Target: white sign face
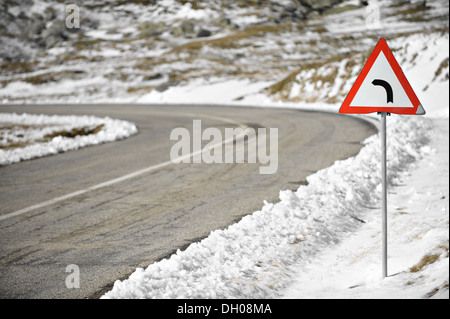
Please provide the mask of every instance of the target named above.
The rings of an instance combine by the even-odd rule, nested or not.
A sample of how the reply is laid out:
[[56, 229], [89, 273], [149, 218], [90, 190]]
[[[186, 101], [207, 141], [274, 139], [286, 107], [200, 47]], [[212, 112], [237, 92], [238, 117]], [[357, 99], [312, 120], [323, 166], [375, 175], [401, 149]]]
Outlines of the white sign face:
[[373, 65], [350, 104], [351, 107], [385, 107], [408, 108], [412, 108], [414, 107], [412, 103], [389, 63], [383, 51], [381, 51]]
[[425, 111], [387, 44], [382, 37], [378, 42], [341, 106], [338, 113], [351, 114], [364, 114], [376, 112], [401, 114], [408, 115], [424, 115]]

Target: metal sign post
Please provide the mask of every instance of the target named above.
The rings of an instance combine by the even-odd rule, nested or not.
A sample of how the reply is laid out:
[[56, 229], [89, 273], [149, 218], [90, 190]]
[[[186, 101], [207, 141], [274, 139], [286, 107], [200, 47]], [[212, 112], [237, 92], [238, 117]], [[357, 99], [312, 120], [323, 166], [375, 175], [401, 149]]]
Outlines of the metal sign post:
[[391, 113], [384, 112], [380, 112], [381, 118], [381, 157], [382, 191], [381, 195], [382, 199], [382, 278], [387, 277], [387, 173], [386, 136], [386, 117]]
[[382, 37], [378, 42], [341, 106], [338, 113], [347, 114], [366, 114], [376, 112], [381, 116], [381, 140], [382, 200], [382, 278], [387, 278], [387, 166], [386, 143], [386, 117], [392, 113], [403, 115], [423, 115], [426, 113], [389, 47]]

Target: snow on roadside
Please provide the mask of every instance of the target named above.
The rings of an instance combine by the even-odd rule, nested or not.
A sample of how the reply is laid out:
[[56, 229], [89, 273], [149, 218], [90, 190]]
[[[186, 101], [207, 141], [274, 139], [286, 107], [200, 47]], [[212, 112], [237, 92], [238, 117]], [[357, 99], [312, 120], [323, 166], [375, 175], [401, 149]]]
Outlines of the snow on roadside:
[[[14, 142], [20, 142], [24, 144], [30, 143], [30, 145], [9, 149], [0, 149], [0, 165], [5, 165], [21, 161], [54, 154], [71, 150], [75, 150], [86, 146], [109, 142], [125, 138], [137, 133], [137, 127], [132, 123], [126, 121], [113, 119], [107, 117], [103, 118], [91, 116], [71, 116], [22, 114], [10, 113], [0, 113], [0, 127], [2, 143], [7, 141]], [[83, 135], [79, 135], [72, 138], [59, 135], [46, 142], [37, 142], [45, 136], [53, 132], [70, 131], [77, 128], [94, 128], [102, 126], [100, 130], [94, 134]], [[1, 130], [7, 126], [19, 127], [20, 132], [15, 132], [10, 128]]]
[[[200, 242], [191, 244], [185, 251], [179, 251], [169, 258], [137, 270], [126, 280], [116, 281], [112, 290], [102, 298], [392, 298], [448, 298], [449, 258], [448, 251], [449, 195], [448, 172], [449, 165], [448, 132], [448, 65], [438, 74], [439, 66], [448, 56], [448, 34], [441, 36], [434, 35], [424, 48], [424, 34], [399, 39], [393, 44], [401, 48], [403, 43], [408, 43], [408, 48], [396, 53], [406, 61], [404, 71], [418, 94], [427, 112], [426, 117], [394, 116], [388, 117], [388, 172], [389, 188], [388, 209], [389, 255], [388, 265], [389, 277], [381, 280], [380, 145], [379, 136], [371, 136], [357, 156], [341, 161], [308, 177], [308, 185], [300, 187], [296, 192], [281, 190], [279, 203], [265, 203], [262, 209], [223, 230], [213, 231], [210, 236]], [[275, 104], [264, 95], [254, 91], [238, 101], [223, 101], [234, 104], [293, 107], [337, 112], [339, 105], [321, 103], [301, 105]], [[433, 262], [422, 267], [416, 273], [410, 270], [427, 256], [433, 256]], [[152, 100], [156, 98], [149, 95], [142, 98]], [[165, 102], [169, 102], [170, 96], [164, 96]]]
[[[145, 269], [138, 269], [126, 280], [116, 282], [113, 289], [103, 298], [262, 298], [280, 297], [289, 298], [359, 298], [397, 297], [416, 298], [427, 296], [435, 289], [439, 289], [434, 296], [448, 298], [448, 111], [448, 34], [407, 35], [389, 42], [410, 81], [428, 113], [424, 118], [391, 116], [388, 120], [388, 147], [390, 193], [389, 198], [390, 233], [389, 267], [390, 277], [382, 281], [380, 275], [380, 243], [379, 216], [380, 188], [379, 139], [376, 135], [368, 139], [359, 154], [308, 177], [309, 185], [300, 187], [296, 192], [281, 190], [279, 203], [265, 203], [262, 209], [223, 230], [213, 231], [209, 237]], [[132, 100], [139, 103], [207, 103], [293, 107], [337, 112], [339, 105], [321, 103], [300, 105], [273, 102], [262, 91], [269, 83], [241, 80], [221, 80], [212, 78], [208, 81], [196, 80], [185, 86], [173, 86], [162, 92], [154, 91]], [[36, 96], [37, 88], [43, 97], [52, 95], [56, 86], [34, 86], [19, 81], [10, 83], [0, 90], [0, 95], [13, 97], [25, 88], [26, 97]], [[415, 273], [408, 270], [428, 255], [437, 256], [437, 260]], [[70, 93], [76, 81], [64, 81], [57, 86]], [[92, 79], [93, 84], [102, 85], [106, 79]], [[101, 96], [93, 96], [99, 102], [109, 102], [111, 98], [103, 101]], [[87, 95], [82, 98], [92, 99]]]
[[293, 284], [283, 291], [281, 298], [396, 298], [449, 298], [448, 282], [449, 274], [449, 227], [449, 132], [448, 119], [432, 119], [431, 144], [422, 147], [424, 157], [410, 166], [410, 171], [400, 178], [388, 191], [388, 277], [381, 281], [381, 212], [378, 205], [373, 209], [366, 209], [364, 221], [359, 230], [337, 245], [325, 249], [317, 257], [310, 261], [299, 263]]
[[[280, 201], [276, 203], [266, 203], [262, 209], [223, 230], [215, 230], [205, 239], [200, 242], [191, 244], [185, 251], [179, 251], [168, 259], [152, 264], [146, 269], [139, 268], [125, 281], [116, 281], [112, 290], [104, 295], [103, 298], [267, 298], [278, 297], [279, 293], [292, 279], [299, 261], [304, 263], [314, 259], [322, 250], [334, 247], [363, 225], [361, 220], [370, 219], [375, 207], [379, 207], [380, 195], [380, 145], [378, 136], [373, 136], [366, 141], [365, 146], [357, 156], [341, 161], [308, 177], [308, 186], [302, 186], [295, 192], [287, 190], [280, 192]], [[401, 118], [392, 116], [388, 130], [389, 141], [388, 152], [389, 185], [395, 185], [404, 177], [410, 165], [432, 151], [427, 143], [430, 136], [431, 122], [413, 117]]]

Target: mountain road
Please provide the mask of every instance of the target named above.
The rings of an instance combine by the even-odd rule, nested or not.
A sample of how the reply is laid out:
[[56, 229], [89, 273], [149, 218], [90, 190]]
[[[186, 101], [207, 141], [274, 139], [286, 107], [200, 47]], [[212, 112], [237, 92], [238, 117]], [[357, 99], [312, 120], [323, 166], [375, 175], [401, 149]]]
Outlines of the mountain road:
[[[335, 114], [292, 109], [196, 105], [82, 105], [0, 105], [0, 112], [15, 113], [106, 116], [133, 122], [138, 127], [139, 133], [122, 140], [66, 152], [0, 167], [0, 298], [35, 299], [97, 298], [112, 288], [114, 280], [127, 278], [137, 267], [145, 267], [209, 235], [211, 231], [225, 228], [245, 216], [261, 209], [264, 201], [277, 202], [280, 190], [289, 189], [294, 190], [307, 183], [306, 177], [343, 159], [356, 155], [362, 147], [361, 141], [378, 132], [374, 125], [360, 118]], [[201, 120], [202, 129], [213, 127], [222, 131], [240, 126], [255, 128], [278, 128], [278, 166], [274, 174], [260, 174], [259, 168], [268, 164], [256, 163], [171, 163], [170, 152], [176, 141], [170, 139], [171, 131], [182, 126], [192, 132], [194, 120]], [[75, 265], [79, 273], [79, 288], [68, 286], [66, 281], [73, 273], [69, 265]]]

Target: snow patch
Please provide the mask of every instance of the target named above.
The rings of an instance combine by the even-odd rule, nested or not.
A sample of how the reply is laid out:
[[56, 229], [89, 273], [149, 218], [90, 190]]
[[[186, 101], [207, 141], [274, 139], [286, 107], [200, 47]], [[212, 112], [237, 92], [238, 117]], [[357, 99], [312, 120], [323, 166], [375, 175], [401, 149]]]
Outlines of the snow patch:
[[[153, 264], [145, 269], [139, 268], [125, 281], [116, 281], [112, 290], [104, 295], [103, 298], [265, 298], [278, 297], [279, 293], [291, 280], [296, 268], [313, 260], [325, 249], [331, 249], [348, 237], [361, 227], [363, 220], [371, 220], [380, 200], [380, 145], [378, 136], [374, 136], [365, 141], [365, 146], [357, 156], [341, 161], [308, 177], [308, 185], [300, 187], [294, 192], [288, 190], [280, 192], [280, 203], [265, 203], [262, 209], [223, 230], [215, 230], [205, 239], [200, 242], [191, 244], [185, 251], [179, 251], [169, 258]], [[404, 177], [412, 163], [431, 153], [427, 143], [430, 136], [431, 125], [430, 121], [414, 117], [394, 117], [389, 120], [388, 131], [389, 140], [388, 149], [388, 180], [392, 187]], [[376, 246], [377, 238], [368, 238], [368, 242]], [[299, 273], [300, 278], [310, 273]], [[302, 286], [305, 291], [309, 288]]]
[[[30, 145], [6, 150], [0, 149], [0, 165], [5, 165], [35, 158], [78, 149], [87, 146], [110, 142], [128, 137], [137, 133], [137, 127], [132, 123], [126, 121], [113, 119], [107, 117], [101, 118], [90, 116], [72, 116], [20, 114], [12, 113], [0, 113], [0, 130], [3, 143], [8, 140], [13, 142], [17, 141], [17, 136], [20, 135], [20, 142], [26, 143], [32, 142]], [[100, 126], [102, 125], [101, 129], [98, 133], [81, 136], [76, 136], [73, 138], [61, 136], [57, 136], [47, 142], [42, 143], [34, 142], [41, 139], [46, 135], [56, 131], [70, 131], [75, 128], [79, 128], [88, 127], [92, 128]], [[20, 134], [15, 134], [11, 129], [1, 129], [7, 125], [26, 126], [31, 128], [22, 129]], [[33, 130], [33, 126], [38, 128]]]

